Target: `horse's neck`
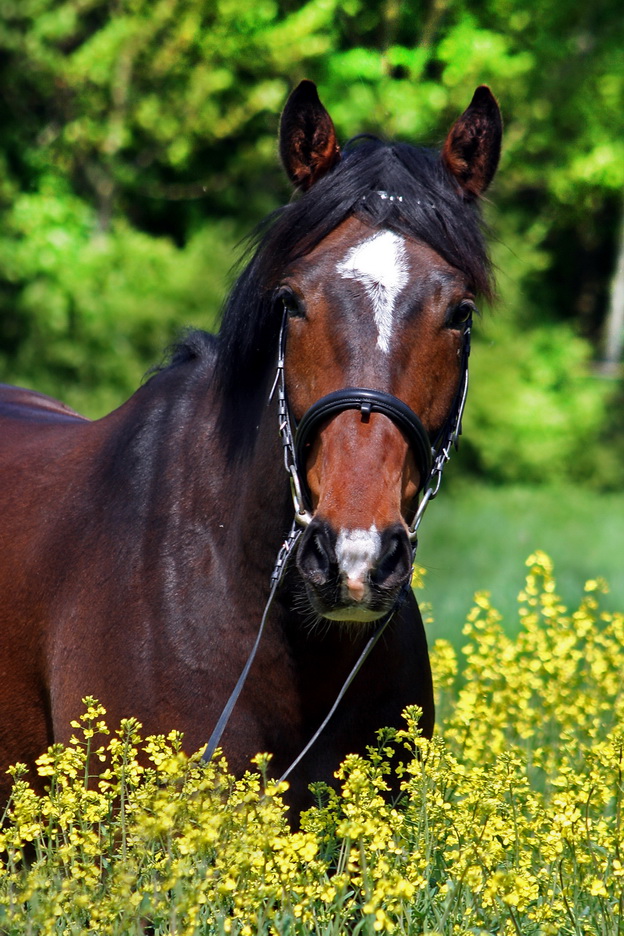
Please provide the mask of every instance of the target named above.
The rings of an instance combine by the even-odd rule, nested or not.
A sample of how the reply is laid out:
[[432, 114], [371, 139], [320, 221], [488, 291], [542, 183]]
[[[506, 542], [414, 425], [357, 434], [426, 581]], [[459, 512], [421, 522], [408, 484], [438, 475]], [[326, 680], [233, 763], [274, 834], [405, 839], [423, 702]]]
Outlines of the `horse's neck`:
[[284, 467], [283, 452], [278, 431], [278, 417], [276, 403], [267, 401], [260, 412], [258, 422], [251, 430], [254, 434], [250, 453], [234, 460], [235, 469], [230, 479], [232, 483], [232, 493], [236, 501], [240, 547], [246, 564], [250, 562], [270, 576], [279, 549], [291, 526], [294, 513], [288, 477]]
[[208, 371], [191, 375], [182, 368], [159, 373], [119, 410], [102, 420], [103, 445], [109, 456], [96, 464], [96, 472], [115, 476], [120, 504], [131, 503], [139, 525], [144, 522], [176, 538], [186, 543], [194, 531], [207, 538], [215, 550], [225, 549], [231, 558], [231, 565], [276, 552], [293, 519], [287, 474], [284, 469], [275, 403], [267, 405], [268, 391], [251, 402], [248, 410], [258, 418], [249, 418], [243, 402], [238, 419], [236, 411], [225, 409]]
[[[168, 476], [173, 478], [174, 489], [163, 493], [164, 497], [189, 514], [188, 520], [194, 528], [204, 524], [217, 550], [227, 552], [229, 569], [235, 570], [239, 582], [248, 579], [249, 573], [258, 572], [267, 587], [277, 553], [292, 523], [293, 513], [288, 477], [284, 467], [276, 400], [269, 401], [270, 384], [260, 388], [247, 399], [223, 399], [222, 394], [208, 374], [180, 391], [176, 405], [172, 406], [161, 434], [160, 445], [167, 450]], [[176, 395], [174, 387], [161, 391], [161, 398], [169, 400]], [[152, 407], [155, 412], [160, 405], [157, 400]]]

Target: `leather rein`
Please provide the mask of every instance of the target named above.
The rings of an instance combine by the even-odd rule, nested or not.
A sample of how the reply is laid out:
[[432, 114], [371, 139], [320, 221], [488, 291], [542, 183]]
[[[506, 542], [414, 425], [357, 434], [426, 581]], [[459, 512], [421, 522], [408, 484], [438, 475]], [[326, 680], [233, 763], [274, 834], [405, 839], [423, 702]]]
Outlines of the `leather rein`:
[[[290, 479], [294, 518], [291, 529], [278, 554], [270, 581], [270, 591], [255, 641], [242, 672], [225, 706], [202, 755], [202, 762], [208, 762], [212, 759], [250, 670], [261, 640], [269, 610], [285, 573], [288, 561], [305, 529], [312, 519], [312, 502], [305, 471], [307, 447], [325, 421], [348, 409], [360, 410], [362, 421], [367, 422], [372, 413], [379, 413], [390, 419], [406, 436], [420, 473], [422, 495], [408, 527], [413, 562], [417, 546], [417, 531], [427, 506], [436, 496], [440, 488], [443, 470], [459, 440], [468, 389], [468, 373], [472, 320], [468, 319], [463, 327], [460, 378], [454, 400], [445, 423], [433, 444], [418, 415], [401, 400], [383, 391], [367, 388], [347, 388], [335, 391], [319, 399], [307, 411], [296, 425], [288, 403], [285, 374], [285, 359], [288, 313], [285, 308], [280, 333], [276, 374], [269, 397], [269, 404], [277, 392], [279, 431], [283, 446], [284, 464]], [[405, 599], [412, 585], [409, 581], [400, 592], [392, 608], [378, 623], [343, 685], [328, 714], [300, 753], [278, 780], [283, 782], [316, 742], [333, 715], [352, 682], [387, 626]]]

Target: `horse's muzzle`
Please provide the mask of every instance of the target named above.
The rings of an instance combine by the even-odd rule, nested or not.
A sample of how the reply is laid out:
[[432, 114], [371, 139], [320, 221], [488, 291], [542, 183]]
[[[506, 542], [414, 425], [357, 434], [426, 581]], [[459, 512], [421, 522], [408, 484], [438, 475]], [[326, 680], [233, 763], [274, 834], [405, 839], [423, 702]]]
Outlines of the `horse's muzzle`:
[[360, 529], [335, 531], [324, 518], [314, 517], [302, 537], [297, 556], [297, 567], [306, 587], [306, 591], [313, 610], [320, 615], [331, 620], [346, 621], [373, 621], [388, 613], [394, 605], [401, 591], [409, 581], [412, 568], [412, 550], [405, 526], [396, 523], [379, 532], [373, 525], [369, 530]]

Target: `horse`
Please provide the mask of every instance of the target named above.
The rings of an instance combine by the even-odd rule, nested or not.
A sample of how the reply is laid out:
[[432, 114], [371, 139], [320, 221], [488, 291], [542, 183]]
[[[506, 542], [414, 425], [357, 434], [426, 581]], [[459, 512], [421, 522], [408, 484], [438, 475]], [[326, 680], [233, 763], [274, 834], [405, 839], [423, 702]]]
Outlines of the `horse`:
[[[478, 296], [492, 296], [493, 278], [479, 204], [497, 169], [501, 137], [501, 113], [489, 87], [480, 86], [438, 151], [363, 135], [340, 147], [334, 125], [312, 82], [303, 80], [290, 95], [280, 120], [279, 151], [294, 196], [260, 225], [225, 305], [218, 335], [190, 330], [124, 405], [94, 421], [35, 391], [3, 386], [0, 392], [0, 765], [5, 796], [11, 785], [3, 771], [17, 760], [32, 766], [49, 744], [67, 741], [87, 694], [105, 705], [111, 724], [134, 715], [151, 735], [181, 729], [189, 752], [204, 746], [245, 666], [264, 608], [264, 634], [219, 741], [233, 773], [242, 774], [257, 751], [273, 752], [272, 769], [277, 777], [299, 756], [342, 690], [344, 697], [317, 740], [291, 771], [288, 801], [295, 811], [311, 805], [310, 782], [330, 782], [347, 753], [364, 752], [382, 726], [400, 726], [406, 705], [420, 706], [422, 734], [431, 737], [434, 721], [432, 681], [425, 631], [410, 584], [416, 526], [459, 430], [466, 388], [470, 326]], [[380, 620], [391, 621], [365, 660], [361, 651]], [[358, 672], [344, 688], [359, 658]]]

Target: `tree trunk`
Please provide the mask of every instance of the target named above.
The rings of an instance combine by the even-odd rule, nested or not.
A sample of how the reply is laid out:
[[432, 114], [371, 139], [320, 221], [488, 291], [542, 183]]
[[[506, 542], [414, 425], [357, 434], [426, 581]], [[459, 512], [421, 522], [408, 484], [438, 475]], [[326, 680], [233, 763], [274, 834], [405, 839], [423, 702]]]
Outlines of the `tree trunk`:
[[608, 372], [617, 372], [622, 358], [622, 353], [624, 346], [624, 205], [623, 207], [619, 238], [616, 267], [611, 284], [609, 306], [606, 318], [603, 342], [602, 369]]

